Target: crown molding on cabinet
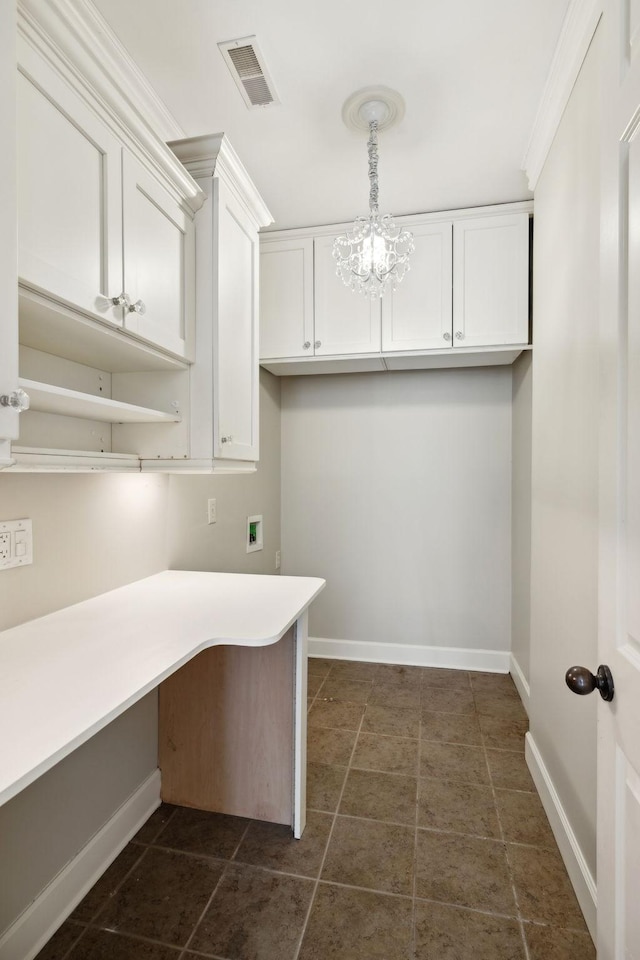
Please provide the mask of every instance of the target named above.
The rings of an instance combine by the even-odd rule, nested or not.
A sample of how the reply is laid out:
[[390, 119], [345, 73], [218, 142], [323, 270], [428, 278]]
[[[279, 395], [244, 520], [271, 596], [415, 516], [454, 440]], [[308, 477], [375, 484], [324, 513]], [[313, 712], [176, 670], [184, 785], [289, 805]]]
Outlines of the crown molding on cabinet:
[[530, 189], [534, 191], [573, 88], [602, 13], [602, 0], [571, 0], [562, 28], [522, 165], [527, 176]]
[[139, 146], [140, 159], [148, 164], [150, 159], [175, 184], [193, 211], [202, 205], [204, 197], [181, 165], [166, 148], [166, 140], [180, 138], [184, 133], [90, 0], [18, 0], [18, 30], [22, 37], [46, 59], [64, 71], [77, 94], [83, 96], [92, 105], [97, 101], [119, 136]]
[[255, 185], [225, 134], [221, 133], [190, 138], [167, 143], [194, 179], [218, 176], [222, 179], [255, 222], [258, 227], [265, 227], [273, 222], [273, 217], [264, 203]]

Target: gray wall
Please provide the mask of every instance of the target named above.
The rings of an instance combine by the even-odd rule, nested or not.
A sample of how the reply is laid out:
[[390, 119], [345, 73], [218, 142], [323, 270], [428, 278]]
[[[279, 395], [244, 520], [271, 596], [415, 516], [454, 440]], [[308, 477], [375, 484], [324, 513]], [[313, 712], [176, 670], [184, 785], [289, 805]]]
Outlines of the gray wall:
[[282, 386], [282, 430], [283, 572], [326, 577], [327, 587], [310, 609], [310, 635], [321, 638], [363, 642], [362, 658], [367, 658], [367, 642], [508, 651], [510, 639], [511, 409], [511, 368], [495, 368], [426, 371], [287, 378]]
[[[260, 414], [260, 460], [257, 473], [237, 476], [171, 476], [169, 490], [168, 536], [168, 567], [173, 569], [212, 570], [234, 572], [275, 574], [275, 552], [280, 549], [280, 380], [266, 371], [261, 371]], [[263, 516], [264, 547], [262, 551], [246, 554], [246, 517], [255, 514]], [[216, 524], [207, 524], [207, 500], [215, 497], [218, 517]]]
[[589, 868], [595, 877], [596, 839], [596, 698], [580, 698], [569, 693], [563, 680], [566, 669], [573, 664], [597, 665], [598, 349], [599, 201], [599, 45], [597, 33], [586, 59], [536, 189], [534, 300], [535, 349], [533, 362], [531, 604], [530, 713], [531, 733]]
[[[170, 567], [248, 572], [273, 572], [274, 551], [279, 548], [280, 501], [279, 382], [268, 373], [261, 374], [261, 461], [257, 474], [245, 476], [171, 478], [160, 475], [13, 475], [0, 473], [0, 519], [33, 518], [34, 565], [0, 572], [0, 630]], [[0, 935], [157, 767], [157, 696], [152, 693], [0, 809]], [[245, 516], [262, 512], [267, 528], [263, 553], [245, 554]], [[215, 526], [206, 526], [206, 499], [215, 495], [220, 519]]]

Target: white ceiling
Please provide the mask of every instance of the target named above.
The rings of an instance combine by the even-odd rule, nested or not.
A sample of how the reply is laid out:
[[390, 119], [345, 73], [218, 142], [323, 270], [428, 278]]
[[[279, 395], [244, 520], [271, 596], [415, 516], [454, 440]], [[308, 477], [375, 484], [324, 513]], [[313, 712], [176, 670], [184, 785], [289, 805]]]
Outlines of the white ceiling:
[[[340, 120], [343, 102], [355, 89], [382, 84], [398, 90], [407, 102], [402, 124], [380, 135], [380, 212], [398, 215], [525, 199], [530, 196], [521, 165], [569, 0], [306, 0], [94, 0], [95, 4], [188, 136], [225, 131], [281, 228], [345, 221], [366, 212], [368, 200], [366, 135], [349, 131]], [[216, 43], [255, 34], [281, 101], [280, 105], [247, 110]]]

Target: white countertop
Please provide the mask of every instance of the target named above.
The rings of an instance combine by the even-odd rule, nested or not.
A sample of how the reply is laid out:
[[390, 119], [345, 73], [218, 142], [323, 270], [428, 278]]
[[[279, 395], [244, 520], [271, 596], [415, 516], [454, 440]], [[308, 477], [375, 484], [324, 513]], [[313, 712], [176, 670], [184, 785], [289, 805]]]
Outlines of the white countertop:
[[180, 571], [166, 571], [0, 633], [0, 804], [10, 799], [205, 648], [222, 644], [261, 646], [277, 642], [323, 588], [326, 581], [316, 578], [270, 576]]

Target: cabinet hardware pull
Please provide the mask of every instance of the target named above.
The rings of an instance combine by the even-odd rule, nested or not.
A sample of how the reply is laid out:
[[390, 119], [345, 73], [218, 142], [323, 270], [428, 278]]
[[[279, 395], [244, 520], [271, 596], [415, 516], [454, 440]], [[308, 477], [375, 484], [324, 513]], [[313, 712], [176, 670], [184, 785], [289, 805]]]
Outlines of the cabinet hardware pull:
[[125, 306], [130, 309], [131, 303], [130, 298], [127, 293], [123, 291], [121, 294], [115, 297], [109, 298], [114, 306]]
[[305, 341], [303, 344], [303, 349], [309, 349], [311, 345], [311, 342], [309, 341]]
[[144, 315], [146, 311], [146, 307], [143, 301], [140, 299], [133, 304], [129, 302], [127, 305], [128, 311], [130, 313], [135, 313], [139, 315]]
[[233, 438], [230, 434], [229, 436], [225, 436], [221, 437], [221, 443], [229, 443], [233, 441]]
[[8, 407], [20, 413], [30, 408], [30, 399], [27, 393], [23, 390], [19, 388], [9, 394], [0, 395], [0, 406]]
[[451, 339], [451, 334], [448, 332], [444, 332], [443, 335], [443, 339], [446, 341], [450, 341]]
[[314, 347], [317, 348], [321, 347], [322, 343], [320, 340], [316, 340], [314, 343]]
[[456, 339], [460, 340], [464, 339], [464, 333], [461, 331], [456, 331], [455, 335]]

